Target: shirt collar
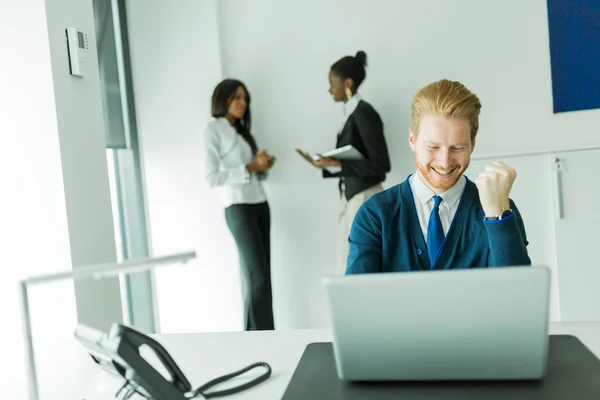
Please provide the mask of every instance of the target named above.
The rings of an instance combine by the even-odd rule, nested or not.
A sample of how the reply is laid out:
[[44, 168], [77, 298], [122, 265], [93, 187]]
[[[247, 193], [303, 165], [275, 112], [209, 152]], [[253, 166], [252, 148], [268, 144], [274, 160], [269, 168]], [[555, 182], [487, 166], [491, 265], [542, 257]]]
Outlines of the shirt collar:
[[[427, 186], [424, 182], [420, 172], [418, 170], [412, 180], [412, 187], [418, 199], [419, 199], [423, 205], [430, 201], [436, 194], [436, 193]], [[454, 186], [443, 193], [439, 195], [443, 200], [442, 204], [446, 204], [448, 207], [452, 208], [460, 198], [466, 185], [466, 178], [462, 175]]]
[[345, 103], [344, 104], [344, 118], [348, 118], [354, 111], [358, 105], [358, 103], [362, 100], [362, 96], [360, 94], [356, 93]]
[[220, 124], [222, 125], [226, 125], [231, 127], [231, 125], [229, 121], [226, 117], [211, 117], [207, 120], [210, 121], [215, 121]]

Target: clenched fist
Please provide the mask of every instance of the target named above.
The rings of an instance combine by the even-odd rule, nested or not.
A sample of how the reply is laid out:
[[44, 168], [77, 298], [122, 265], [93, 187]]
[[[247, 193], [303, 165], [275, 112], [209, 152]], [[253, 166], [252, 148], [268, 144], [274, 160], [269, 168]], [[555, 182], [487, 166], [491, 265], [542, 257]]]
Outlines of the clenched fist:
[[516, 171], [504, 164], [497, 161], [490, 165], [486, 166], [484, 171], [480, 173], [475, 182], [479, 192], [481, 204], [486, 216], [490, 217], [499, 215], [503, 209], [510, 209], [509, 200], [509, 194], [516, 177]]

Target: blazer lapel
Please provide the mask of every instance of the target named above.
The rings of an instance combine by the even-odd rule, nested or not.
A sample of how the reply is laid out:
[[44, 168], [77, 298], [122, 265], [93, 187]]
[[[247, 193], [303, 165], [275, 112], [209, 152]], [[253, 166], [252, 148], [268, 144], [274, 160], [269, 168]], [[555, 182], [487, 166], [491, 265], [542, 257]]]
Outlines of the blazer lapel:
[[336, 147], [341, 147], [345, 142], [349, 142], [351, 141], [347, 139], [347, 137], [351, 131], [350, 126], [350, 118], [347, 119], [341, 131], [340, 131], [337, 136]]

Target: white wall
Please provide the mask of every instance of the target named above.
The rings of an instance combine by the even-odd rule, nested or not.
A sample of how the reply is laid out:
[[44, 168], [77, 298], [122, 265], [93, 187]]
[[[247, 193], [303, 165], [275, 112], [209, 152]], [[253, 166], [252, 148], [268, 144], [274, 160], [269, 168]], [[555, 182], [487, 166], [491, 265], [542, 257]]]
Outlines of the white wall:
[[[415, 170], [412, 154], [406, 144], [412, 95], [424, 84], [443, 78], [461, 80], [480, 97], [484, 105], [475, 155], [483, 155], [592, 146], [600, 143], [592, 129], [600, 123], [600, 110], [553, 115], [546, 5], [545, 0], [483, 2], [475, 0], [372, 1], [344, 0], [285, 2], [274, 0], [219, 0], [218, 5], [219, 39], [223, 76], [242, 79], [248, 86], [253, 98], [254, 132], [261, 147], [266, 147], [279, 158], [266, 186], [272, 207], [273, 267], [277, 327], [319, 327], [327, 325], [320, 279], [335, 268], [335, 228], [338, 211], [336, 180], [322, 180], [319, 173], [294, 154], [294, 147], [320, 152], [333, 146], [341, 115], [340, 105], [333, 104], [328, 93], [327, 75], [331, 64], [342, 56], [366, 50], [370, 64], [361, 92], [383, 116], [393, 169], [385, 185], [397, 184]], [[156, 126], [163, 136], [162, 146], [170, 146], [168, 156], [158, 161], [148, 160], [149, 180], [161, 181], [163, 192], [173, 191], [183, 198], [194, 194], [197, 204], [180, 203], [176, 212], [167, 208], [150, 210], [153, 220], [172, 218], [166, 228], [178, 222], [198, 238], [217, 231], [213, 238], [229, 253], [232, 244], [224, 233], [221, 218], [201, 219], [200, 212], [221, 213], [211, 196], [201, 197], [201, 174], [191, 167], [185, 172], [171, 163], [186, 164], [192, 150], [173, 153], [173, 138], [190, 144], [201, 131], [204, 122], [194, 105], [209, 98], [218, 75], [210, 86], [204, 73], [170, 76], [174, 68], [162, 59], [166, 53], [174, 56], [169, 63], [195, 65], [198, 59], [210, 60], [216, 57], [212, 47], [215, 36], [202, 33], [203, 25], [189, 23], [209, 14], [192, 15], [199, 6], [192, 0], [180, 3], [164, 18], [151, 20], [162, 35], [143, 38], [140, 33], [133, 46], [157, 46], [133, 72], [146, 75], [146, 86], [153, 85], [154, 90], [137, 97], [153, 116], [143, 123]], [[534, 262], [546, 262], [549, 249], [533, 243]], [[219, 263], [222, 268], [231, 268], [229, 254], [216, 259], [212, 252], [206, 263]], [[187, 53], [164, 50], [181, 44], [176, 40], [186, 37]], [[524, 214], [526, 225], [535, 225], [537, 216]], [[150, 192], [149, 201], [165, 203], [165, 193], [153, 200]], [[180, 109], [176, 123], [165, 118]], [[232, 282], [225, 289], [230, 293], [237, 289]], [[198, 282], [209, 288], [217, 282]], [[137, 91], [148, 90], [138, 84]], [[175, 311], [169, 305], [164, 311]]]
[[[103, 142], [104, 136], [97, 69], [91, 56], [90, 77], [79, 81], [69, 76], [65, 49], [64, 28], [75, 26], [88, 32], [92, 53], [95, 41], [91, 3], [74, 0], [49, 0], [47, 7], [40, 1], [26, 0], [0, 5], [0, 52], [5, 56], [0, 66], [0, 129], [5, 151], [0, 159], [0, 179], [3, 189], [0, 198], [0, 225], [2, 278], [0, 282], [0, 299], [2, 303], [2, 330], [0, 340], [4, 345], [3, 360], [0, 364], [0, 392], [3, 398], [26, 398], [24, 348], [18, 304], [17, 280], [30, 275], [68, 270], [71, 266], [115, 259], [115, 251], [105, 152]], [[99, 326], [120, 319], [120, 303], [117, 282], [105, 282], [101, 285], [77, 285], [77, 299], [71, 282], [31, 288], [31, 308], [42, 399], [63, 398], [59, 387], [65, 383], [52, 377], [63, 354], [58, 342], [71, 341], [77, 319]], [[76, 298], [79, 314], [75, 310]]]
[[[555, 232], [554, 199], [552, 195], [552, 180], [553, 176], [551, 158], [548, 154], [534, 156], [510, 158], [503, 160], [518, 171], [518, 177], [511, 191], [511, 197], [515, 200], [520, 213], [524, 216], [526, 234], [529, 242], [528, 252], [534, 266], [548, 266], [551, 270], [550, 309], [549, 316], [552, 321], [561, 321], [559, 301], [558, 268], [555, 252]], [[475, 178], [491, 160], [486, 159], [484, 160], [472, 160], [466, 175]], [[540, 201], [539, 194], [549, 195], [546, 201]], [[533, 192], [537, 196], [531, 196]]]
[[[3, 194], [0, 200], [2, 250], [0, 254], [3, 276], [0, 280], [0, 294], [3, 307], [3, 328], [1, 334], [2, 343], [12, 343], [8, 347], [8, 357], [0, 365], [0, 384], [4, 397], [26, 398], [25, 369], [22, 336], [18, 304], [17, 280], [29, 274], [54, 271], [67, 267], [70, 263], [69, 245], [59, 148], [47, 29], [43, 4], [31, 0], [12, 4], [10, 12], [4, 8], [0, 14], [0, 31], [3, 38], [13, 37], [15, 28], [22, 36], [22, 43], [12, 40], [0, 40], [1, 53], [13, 55], [0, 65], [0, 101], [1, 105], [0, 130], [6, 151], [0, 159], [0, 178], [3, 183]], [[43, 308], [45, 312], [52, 312], [55, 307], [74, 306], [74, 296], [71, 289], [70, 297], [53, 302], [47, 301], [45, 308], [39, 300], [32, 302], [32, 309]], [[51, 332], [52, 322], [39, 320], [38, 327]], [[71, 314], [54, 321], [59, 327], [75, 314], [74, 310]]]
[[[415, 169], [407, 143], [411, 97], [422, 85], [441, 78], [461, 80], [479, 96], [483, 104], [480, 130], [475, 155], [483, 155], [591, 146], [600, 144], [594, 128], [600, 125], [600, 110], [553, 115], [546, 5], [544, 0], [483, 2], [475, 0], [374, 1], [367, 4], [359, 0], [312, 0], [296, 3], [261, 0], [251, 1], [225, 0], [220, 3], [220, 21], [224, 74], [245, 79], [254, 97], [255, 130], [261, 143], [271, 149], [280, 160], [270, 182], [270, 198], [273, 206], [275, 263], [278, 275], [276, 291], [280, 314], [286, 323], [293, 326], [297, 315], [307, 316], [307, 326], [319, 326], [324, 323], [319, 278], [333, 267], [334, 226], [337, 209], [333, 182], [325, 183], [292, 152], [295, 146], [317, 149], [327, 148], [334, 137], [340, 110], [332, 105], [327, 90], [327, 73], [331, 64], [341, 56], [363, 50], [368, 54], [370, 65], [362, 93], [383, 115], [392, 161], [392, 172], [387, 181], [388, 185], [398, 183]], [[521, 198], [531, 234], [533, 263], [548, 263], [551, 258], [551, 240], [535, 226], [548, 226], [539, 219], [548, 217], [540, 212], [548, 207], [532, 207], [528, 198]], [[524, 171], [515, 194], [524, 193], [535, 184], [549, 185], [546, 176], [539, 180]], [[297, 287], [289, 291], [291, 282]]]
[[242, 326], [241, 297], [236, 250], [225, 223], [219, 195], [204, 185], [202, 175], [202, 151], [200, 139], [204, 124], [210, 115], [210, 99], [214, 86], [221, 80], [221, 73], [215, 0], [167, 2], [163, 0], [130, 0], [127, 4], [132, 70], [140, 146], [144, 173], [152, 254], [167, 254], [195, 249], [199, 258], [183, 267], [175, 266], [155, 271], [158, 309], [162, 332], [176, 332], [214, 330], [240, 330]]

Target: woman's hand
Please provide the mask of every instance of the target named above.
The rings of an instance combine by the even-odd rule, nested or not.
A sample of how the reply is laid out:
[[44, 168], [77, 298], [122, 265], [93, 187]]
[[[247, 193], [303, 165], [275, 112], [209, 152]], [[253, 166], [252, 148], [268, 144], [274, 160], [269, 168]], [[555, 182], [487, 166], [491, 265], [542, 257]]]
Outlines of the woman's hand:
[[276, 158], [268, 153], [265, 149], [263, 154], [262, 152], [261, 158], [262, 156], [262, 161], [266, 166], [266, 170], [271, 169], [274, 164], [276, 160]]
[[323, 157], [317, 154], [320, 158], [316, 160], [313, 160], [313, 165], [318, 168], [325, 169], [323, 168], [334, 167], [341, 167], [341, 162], [332, 158], [328, 157]]
[[276, 159], [268, 153], [266, 149], [258, 150], [255, 156], [255, 159], [246, 165], [246, 169], [251, 173], [262, 173], [267, 171], [273, 166]]
[[317, 168], [324, 169], [328, 167], [341, 167], [341, 162], [332, 158], [327, 157], [323, 157], [317, 153], [318, 159], [313, 159], [310, 155], [299, 149], [296, 149], [296, 152], [307, 161]]

